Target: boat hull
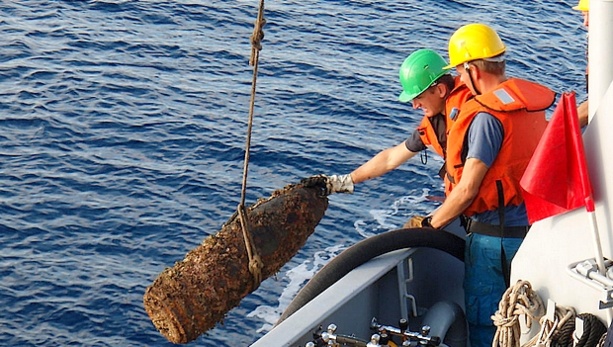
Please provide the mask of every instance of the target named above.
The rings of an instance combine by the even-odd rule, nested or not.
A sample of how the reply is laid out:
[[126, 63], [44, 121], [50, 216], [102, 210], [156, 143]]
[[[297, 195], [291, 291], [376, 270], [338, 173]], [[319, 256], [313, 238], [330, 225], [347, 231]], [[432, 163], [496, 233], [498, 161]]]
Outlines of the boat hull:
[[[370, 328], [373, 317], [381, 324], [397, 326], [401, 317], [408, 320], [409, 330], [419, 332], [424, 324], [431, 325], [431, 335], [439, 334], [445, 335], [449, 329], [452, 322], [443, 327], [440, 322], [454, 315], [453, 320], [459, 321], [460, 331], [465, 332], [465, 320], [463, 315], [464, 297], [462, 284], [464, 269], [463, 261], [444, 251], [427, 247], [413, 247], [383, 254], [355, 268], [281, 322], [264, 336], [254, 343], [251, 347], [280, 346], [303, 346], [314, 339], [313, 334], [320, 326], [325, 330], [330, 323], [338, 327], [337, 334], [353, 335], [367, 342], [375, 331]], [[455, 333], [447, 339], [454, 340], [454, 346], [466, 346], [466, 334]], [[445, 318], [440, 317], [441, 307], [457, 307], [444, 314]]]

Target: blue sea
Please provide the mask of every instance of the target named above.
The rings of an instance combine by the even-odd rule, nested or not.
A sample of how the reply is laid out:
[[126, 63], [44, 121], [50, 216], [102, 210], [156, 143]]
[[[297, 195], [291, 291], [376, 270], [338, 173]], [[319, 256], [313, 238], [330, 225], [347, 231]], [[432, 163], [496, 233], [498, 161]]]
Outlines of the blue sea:
[[[0, 346], [174, 346], [154, 328], [141, 303], [145, 289], [165, 268], [174, 265], [208, 236], [217, 233], [240, 204], [253, 75], [250, 39], [260, 2], [243, 0], [123, 1], [31, 1], [2, 1], [0, 16]], [[397, 71], [404, 58], [418, 48], [433, 48], [446, 56], [447, 38], [461, 25], [481, 20], [495, 27], [508, 46], [508, 75], [539, 81], [559, 92], [576, 90], [580, 101], [585, 98], [584, 81], [586, 40], [581, 15], [571, 8], [577, 1], [493, 1], [411, 0], [387, 1], [354, 0], [266, 1], [265, 24], [257, 77], [246, 191], [246, 205], [313, 174], [347, 174], [383, 149], [403, 142], [422, 118], [420, 111], [396, 100], [401, 91]], [[427, 213], [438, 205], [427, 197], [444, 194], [437, 172], [443, 161], [430, 154], [425, 165], [416, 157], [385, 176], [357, 185], [354, 195], [332, 195], [325, 217], [295, 257], [226, 315], [224, 322], [187, 345], [194, 346], [248, 346], [268, 330], [307, 279], [340, 251], [366, 237], [401, 227], [410, 216]]]

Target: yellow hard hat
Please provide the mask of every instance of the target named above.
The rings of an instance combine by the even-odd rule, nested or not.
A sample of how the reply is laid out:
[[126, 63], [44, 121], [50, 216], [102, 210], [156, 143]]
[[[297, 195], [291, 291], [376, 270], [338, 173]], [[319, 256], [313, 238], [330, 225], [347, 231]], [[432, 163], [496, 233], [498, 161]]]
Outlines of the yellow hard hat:
[[589, 11], [589, 0], [579, 0], [578, 4], [572, 8], [575, 10], [586, 12]]
[[505, 52], [506, 48], [496, 31], [487, 25], [480, 23], [472, 23], [461, 27], [452, 35], [449, 41], [448, 51], [450, 63], [447, 67], [452, 68], [469, 61], [491, 58], [498, 56]]

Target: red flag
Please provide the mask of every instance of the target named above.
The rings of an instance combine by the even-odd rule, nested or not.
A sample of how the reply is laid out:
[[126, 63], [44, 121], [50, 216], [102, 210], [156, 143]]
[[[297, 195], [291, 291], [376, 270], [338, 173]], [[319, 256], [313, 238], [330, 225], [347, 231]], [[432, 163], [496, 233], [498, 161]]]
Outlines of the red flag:
[[592, 196], [592, 189], [588, 174], [582, 137], [578, 122], [577, 110], [574, 91], [573, 93], [564, 93], [554, 112], [534, 154], [520, 181], [530, 223], [584, 206], [588, 212], [594, 212], [594, 204]]

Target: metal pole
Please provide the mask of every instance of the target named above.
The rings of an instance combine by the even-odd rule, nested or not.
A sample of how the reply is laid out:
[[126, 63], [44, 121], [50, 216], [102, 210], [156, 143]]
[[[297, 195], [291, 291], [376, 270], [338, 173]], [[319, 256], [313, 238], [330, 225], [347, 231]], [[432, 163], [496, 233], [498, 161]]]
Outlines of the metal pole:
[[[601, 101], [607, 91], [613, 80], [613, 43], [613, 35], [611, 35], [611, 28], [613, 28], [613, 0], [590, 0], [589, 23], [588, 54], [588, 67], [589, 71], [588, 84], [589, 89], [588, 102], [588, 112], [591, 120], [598, 109]], [[597, 249], [600, 244], [600, 235], [597, 227], [595, 214], [591, 213], [592, 228], [595, 233]], [[611, 309], [607, 309], [607, 323], [611, 323], [613, 316]], [[597, 255], [597, 261], [600, 268], [602, 263], [602, 250], [600, 249]], [[603, 129], [596, 129], [601, 134], [605, 134]], [[606, 114], [601, 114], [599, 118], [610, 116]], [[604, 112], [608, 110], [600, 110], [599, 113]], [[602, 268], [601, 272], [606, 269]]]
[[588, 65], [590, 73], [588, 78], [589, 96], [589, 113], [591, 117], [597, 109], [600, 102], [613, 80], [613, 47], [613, 36], [610, 31], [613, 27], [613, 0], [590, 0], [589, 23], [588, 54]]

